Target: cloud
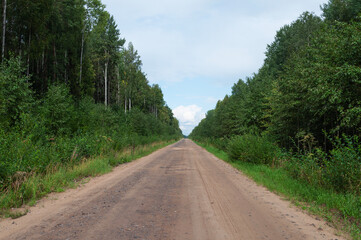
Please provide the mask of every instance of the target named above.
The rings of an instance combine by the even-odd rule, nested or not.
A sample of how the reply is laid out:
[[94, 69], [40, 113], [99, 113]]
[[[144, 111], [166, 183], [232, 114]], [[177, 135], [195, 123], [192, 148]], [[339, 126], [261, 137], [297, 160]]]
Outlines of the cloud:
[[308, 0], [289, 1], [285, 0], [270, 1], [264, 0], [245, 1], [235, 0], [224, 1], [210, 0], [156, 0], [152, 1], [142, 0], [127, 1], [123, 0], [104, 0], [110, 12], [114, 14], [120, 30], [124, 37], [133, 42], [142, 57], [144, 69], [148, 76], [151, 83], [181, 82], [185, 79], [200, 77], [199, 76], [216, 79], [217, 82], [225, 84], [237, 81], [239, 77], [243, 78], [249, 76], [260, 68], [263, 62], [266, 45], [272, 42], [276, 31], [285, 24], [289, 23], [294, 20], [305, 10], [317, 9], [322, 1]]
[[174, 116], [178, 119], [180, 123], [180, 127], [184, 134], [188, 135], [193, 128], [205, 117], [205, 115], [202, 111], [202, 108], [196, 105], [182, 106], [183, 105], [176, 107], [173, 111]]

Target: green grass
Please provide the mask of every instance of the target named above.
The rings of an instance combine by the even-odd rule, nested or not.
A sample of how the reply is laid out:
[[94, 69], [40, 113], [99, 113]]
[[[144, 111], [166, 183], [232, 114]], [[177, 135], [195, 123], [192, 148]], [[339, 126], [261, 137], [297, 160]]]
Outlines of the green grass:
[[351, 237], [356, 240], [361, 240], [361, 200], [360, 196], [349, 194], [342, 194], [319, 187], [311, 185], [304, 181], [295, 179], [290, 176], [284, 168], [274, 168], [264, 165], [259, 165], [237, 161], [235, 162], [230, 161], [229, 156], [225, 152], [214, 147], [214, 146], [202, 144], [198, 142], [197, 144], [205, 148], [205, 149], [219, 158], [229, 163], [237, 169], [242, 171], [243, 173], [251, 178], [256, 182], [268, 188], [268, 189], [289, 200], [297, 206], [307, 211], [312, 214], [319, 216], [331, 223], [337, 228], [350, 233]]
[[27, 212], [12, 211], [11, 209], [21, 207], [25, 205], [34, 205], [37, 200], [52, 192], [61, 192], [68, 188], [72, 188], [76, 187], [89, 177], [93, 177], [105, 174], [111, 171], [113, 167], [123, 163], [138, 159], [175, 142], [176, 141], [168, 141], [164, 142], [159, 142], [136, 147], [132, 149], [126, 149], [122, 151], [111, 152], [106, 155], [88, 159], [84, 159], [82, 163], [71, 167], [62, 166], [56, 167], [48, 171], [48, 173], [44, 175], [29, 175], [22, 183], [15, 185], [18, 186], [1, 193], [0, 198], [0, 217], [10, 217], [15, 218], [26, 214]]

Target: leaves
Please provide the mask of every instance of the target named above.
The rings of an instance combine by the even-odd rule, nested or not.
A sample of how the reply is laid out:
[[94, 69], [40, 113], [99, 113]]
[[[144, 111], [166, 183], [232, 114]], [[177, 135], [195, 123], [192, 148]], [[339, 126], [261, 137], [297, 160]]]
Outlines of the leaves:
[[29, 112], [29, 108], [33, 102], [32, 92], [29, 88], [29, 78], [23, 75], [24, 68], [21, 65], [19, 58], [11, 58], [0, 65], [0, 125], [4, 127], [9, 126], [14, 126], [20, 119], [21, 113]]

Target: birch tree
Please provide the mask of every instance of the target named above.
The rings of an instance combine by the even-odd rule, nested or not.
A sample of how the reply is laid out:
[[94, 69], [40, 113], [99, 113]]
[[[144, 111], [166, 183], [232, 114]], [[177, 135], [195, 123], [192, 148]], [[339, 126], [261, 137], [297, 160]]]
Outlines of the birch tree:
[[99, 19], [101, 14], [104, 10], [105, 6], [98, 0], [86, 0], [84, 3], [84, 10], [83, 25], [82, 30], [80, 58], [79, 75], [79, 83], [81, 86], [82, 82], [83, 63], [84, 51], [85, 43], [89, 34], [93, 29], [95, 25]]

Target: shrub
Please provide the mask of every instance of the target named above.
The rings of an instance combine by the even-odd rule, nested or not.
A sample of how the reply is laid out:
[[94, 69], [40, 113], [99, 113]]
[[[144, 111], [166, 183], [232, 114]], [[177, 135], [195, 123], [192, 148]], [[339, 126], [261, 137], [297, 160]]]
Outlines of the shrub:
[[49, 89], [44, 100], [41, 111], [47, 129], [49, 134], [53, 136], [60, 134], [68, 134], [72, 132], [74, 121], [73, 117], [75, 114], [74, 108], [74, 104], [73, 100], [70, 95], [69, 90], [65, 85], [62, 84], [58, 85], [52, 85]]
[[323, 186], [329, 189], [332, 189], [338, 192], [349, 192], [359, 194], [361, 193], [361, 147], [359, 143], [359, 139], [356, 137], [349, 137], [345, 136], [342, 138], [338, 138], [334, 140], [330, 139], [333, 144], [333, 149], [328, 153], [323, 152], [321, 149], [314, 149], [306, 154], [289, 154], [288, 159], [284, 166], [293, 177], [302, 179], [313, 185]]
[[258, 164], [267, 164], [269, 165], [274, 164], [275, 159], [279, 152], [279, 148], [264, 136], [260, 136], [247, 134], [248, 135], [237, 136], [232, 138], [229, 143], [227, 150], [231, 160], [238, 161], [236, 160]]
[[287, 159], [284, 165], [285, 169], [289, 172], [292, 177], [304, 180], [313, 185], [323, 185], [324, 181], [323, 176], [323, 163], [326, 158], [326, 154], [320, 149], [316, 149], [306, 154], [296, 154], [292, 155], [291, 153], [287, 154]]
[[0, 64], [0, 127], [12, 126], [19, 120], [21, 113], [28, 112], [32, 102], [33, 102], [32, 92], [29, 87], [28, 80], [30, 79], [22, 74], [23, 70], [19, 58], [11, 58], [8, 60], [4, 59], [4, 63]]
[[325, 166], [324, 176], [325, 182], [328, 187], [332, 187], [338, 191], [345, 191], [354, 192], [360, 194], [361, 192], [361, 147], [357, 136], [351, 137], [343, 136], [345, 137], [333, 140], [334, 148], [330, 151], [328, 161], [326, 161]]
[[211, 139], [211, 141], [212, 145], [213, 145], [218, 148], [222, 150], [227, 150], [229, 139], [225, 138], [214, 138], [216, 139]]

